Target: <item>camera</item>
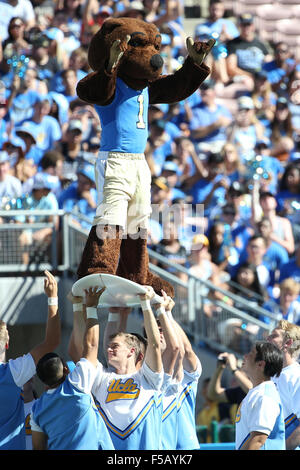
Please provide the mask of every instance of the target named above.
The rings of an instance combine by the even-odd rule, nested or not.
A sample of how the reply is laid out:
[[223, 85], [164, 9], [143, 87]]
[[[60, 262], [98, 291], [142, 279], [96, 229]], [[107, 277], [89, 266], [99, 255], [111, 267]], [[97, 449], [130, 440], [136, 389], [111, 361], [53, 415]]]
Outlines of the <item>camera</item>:
[[219, 355], [218, 360], [218, 362], [225, 365], [227, 361], [227, 358], [225, 357], [220, 357]]

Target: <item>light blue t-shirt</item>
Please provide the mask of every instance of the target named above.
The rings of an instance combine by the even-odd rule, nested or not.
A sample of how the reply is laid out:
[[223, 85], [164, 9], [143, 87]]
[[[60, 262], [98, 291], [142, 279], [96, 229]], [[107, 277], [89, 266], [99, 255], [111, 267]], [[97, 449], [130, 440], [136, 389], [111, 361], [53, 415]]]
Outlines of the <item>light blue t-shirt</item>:
[[[110, 450], [114, 449], [107, 429], [99, 414], [91, 393], [80, 390], [72, 384], [72, 375], [77, 372], [74, 369], [66, 378], [64, 382], [50, 393], [48, 392], [43, 393], [40, 398], [35, 401], [32, 410], [32, 416], [34, 423], [48, 436], [48, 450]], [[82, 360], [75, 367], [83, 367]], [[87, 364], [88, 360], [83, 363]]]
[[[190, 129], [194, 130], [200, 127], [205, 127], [210, 125], [214, 123], [221, 117], [225, 117], [232, 118], [230, 111], [225, 107], [218, 104], [216, 105], [216, 109], [212, 111], [203, 103], [201, 103], [193, 109], [193, 114], [192, 118], [190, 122]], [[213, 142], [221, 140], [222, 141], [226, 141], [226, 128], [220, 127], [209, 134], [205, 137], [201, 139], [197, 139], [197, 142]]]
[[0, 363], [0, 450], [26, 450], [25, 433], [25, 424], [24, 403], [22, 393], [22, 386], [35, 374], [35, 364], [31, 355], [28, 354], [5, 363]]

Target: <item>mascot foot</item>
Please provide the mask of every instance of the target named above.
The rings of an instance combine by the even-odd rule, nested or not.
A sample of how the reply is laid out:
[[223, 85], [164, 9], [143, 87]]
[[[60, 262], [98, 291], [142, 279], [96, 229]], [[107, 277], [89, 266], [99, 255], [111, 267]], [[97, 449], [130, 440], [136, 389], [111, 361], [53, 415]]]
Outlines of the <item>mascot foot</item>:
[[148, 272], [146, 285], [149, 285], [154, 289], [155, 293], [161, 296], [162, 295], [161, 290], [165, 291], [168, 296], [172, 298], [174, 298], [175, 294], [174, 288], [169, 282], [150, 272]]
[[118, 265], [121, 242], [121, 229], [114, 227], [106, 226], [101, 228], [101, 232], [97, 226], [93, 226], [90, 231], [86, 244], [84, 248], [80, 264], [77, 271], [78, 279], [91, 274], [102, 273], [115, 275]]
[[116, 274], [120, 276], [142, 285], [148, 285], [152, 286], [156, 294], [162, 295], [161, 290], [164, 290], [168, 296], [174, 298], [174, 289], [170, 283], [151, 273], [148, 268], [149, 260], [147, 246], [147, 233], [141, 233], [141, 237], [132, 237], [128, 236], [122, 240], [122, 243], [120, 251], [120, 258], [118, 268]]

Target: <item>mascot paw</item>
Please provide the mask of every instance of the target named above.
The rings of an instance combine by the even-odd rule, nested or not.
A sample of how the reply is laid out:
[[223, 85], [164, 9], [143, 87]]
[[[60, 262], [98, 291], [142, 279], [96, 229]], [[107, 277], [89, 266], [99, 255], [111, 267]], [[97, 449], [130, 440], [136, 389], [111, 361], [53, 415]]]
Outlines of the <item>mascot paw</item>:
[[110, 54], [109, 63], [107, 69], [110, 72], [117, 66], [120, 60], [124, 53], [127, 49], [127, 45], [130, 39], [130, 35], [126, 35], [126, 36], [125, 40], [121, 41], [120, 39], [114, 41], [110, 49]]
[[216, 42], [215, 39], [211, 39], [207, 42], [203, 42], [197, 41], [194, 43], [193, 39], [189, 36], [186, 41], [187, 48], [189, 56], [191, 57], [196, 64], [201, 65], [206, 57], [209, 53]]

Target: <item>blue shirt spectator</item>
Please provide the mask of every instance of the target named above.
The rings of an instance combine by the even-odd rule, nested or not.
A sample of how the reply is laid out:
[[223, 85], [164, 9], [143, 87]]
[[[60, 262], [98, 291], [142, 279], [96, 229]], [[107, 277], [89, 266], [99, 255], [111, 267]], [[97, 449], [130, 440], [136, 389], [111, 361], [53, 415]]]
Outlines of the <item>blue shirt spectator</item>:
[[224, 175], [224, 157], [218, 153], [212, 153], [208, 155], [207, 166], [208, 173], [207, 177], [201, 177], [197, 180], [192, 185], [188, 190], [188, 194], [192, 197], [192, 204], [204, 204], [204, 216], [211, 218], [218, 209], [225, 204], [226, 191], [229, 186], [229, 182]]
[[[68, 188], [61, 192], [59, 199], [59, 208], [64, 210], [73, 214], [73, 220], [83, 228], [89, 230], [93, 221], [93, 219], [96, 213], [97, 201], [97, 192], [95, 188], [95, 183], [94, 166], [90, 164], [84, 164], [77, 169], [77, 181], [73, 182]], [[76, 218], [76, 214], [82, 215], [91, 221], [81, 220], [80, 217]]]
[[[13, 198], [17, 198], [21, 196], [22, 192], [22, 185], [19, 179], [15, 177], [10, 174], [10, 157], [8, 153], [4, 150], [0, 152], [0, 198], [6, 200], [6, 198], [12, 199]], [[0, 207], [3, 205], [0, 201]]]
[[191, 138], [197, 146], [199, 150], [208, 151], [220, 151], [227, 139], [226, 132], [226, 128], [232, 121], [232, 116], [230, 111], [225, 106], [221, 105], [216, 102], [216, 92], [214, 88], [215, 85], [213, 81], [206, 80], [200, 87], [202, 100], [201, 103], [192, 109], [192, 117], [189, 125], [191, 132]]
[[263, 64], [262, 70], [266, 72], [267, 78], [270, 83], [275, 91], [279, 89], [280, 84], [287, 84], [289, 79], [289, 75], [295, 67], [296, 61], [291, 56], [291, 52], [288, 44], [283, 41], [280, 41], [275, 45], [274, 50], [274, 59]]
[[51, 98], [45, 95], [41, 95], [36, 101], [34, 105], [34, 112], [32, 118], [21, 122], [15, 130], [17, 132], [29, 130], [35, 136], [35, 145], [32, 149], [34, 161], [37, 165], [45, 152], [54, 148], [55, 144], [62, 136], [61, 128], [57, 120], [53, 117], [48, 115], [50, 109]]
[[279, 282], [281, 282], [287, 278], [292, 278], [298, 282], [299, 284], [300, 282], [300, 245], [299, 245], [296, 251], [296, 253], [294, 257], [287, 262], [282, 265], [280, 271]]
[[[224, 18], [225, 10], [225, 3], [222, 0], [214, 1], [209, 5], [209, 16], [207, 20], [202, 23], [196, 25], [194, 33], [195, 39], [204, 34], [208, 37], [213, 37], [217, 39], [222, 42], [225, 42], [229, 40], [239, 36], [239, 31], [235, 23], [231, 20], [227, 18]], [[216, 36], [213, 35], [215, 32]]]

